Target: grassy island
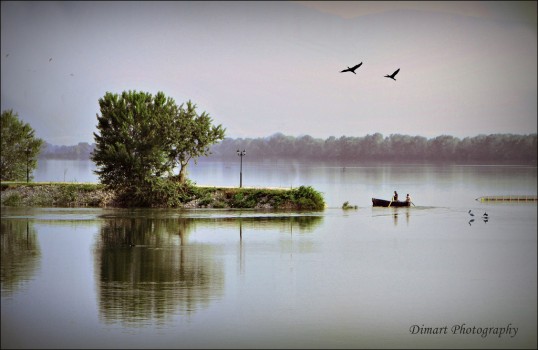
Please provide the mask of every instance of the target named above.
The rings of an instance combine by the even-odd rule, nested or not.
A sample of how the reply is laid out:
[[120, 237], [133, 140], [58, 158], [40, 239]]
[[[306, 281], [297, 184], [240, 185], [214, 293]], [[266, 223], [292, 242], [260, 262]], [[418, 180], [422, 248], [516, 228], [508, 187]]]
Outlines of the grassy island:
[[113, 190], [107, 189], [103, 184], [81, 183], [44, 182], [37, 183], [15, 182], [1, 182], [1, 207], [8, 207], [128, 207], [139, 206], [159, 208], [183, 208], [187, 209], [204, 208], [234, 208], [267, 209], [314, 210], [321, 210], [325, 209], [325, 202], [321, 194], [308, 185], [290, 189], [252, 188], [205, 187], [189, 185], [178, 186], [174, 196], [166, 196], [160, 200], [157, 193], [150, 205], [137, 205], [119, 196]]

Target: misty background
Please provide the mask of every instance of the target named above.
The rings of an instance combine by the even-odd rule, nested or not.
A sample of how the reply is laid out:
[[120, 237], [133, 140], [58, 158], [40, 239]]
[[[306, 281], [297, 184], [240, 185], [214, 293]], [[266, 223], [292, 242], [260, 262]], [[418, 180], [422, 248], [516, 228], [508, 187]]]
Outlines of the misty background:
[[[537, 41], [536, 2], [469, 1], [461, 2], [362, 2], [287, 1], [283, 2], [171, 2], [167, 1], [103, 2], [44, 2], [2, 1], [1, 6], [1, 110], [12, 109], [36, 130], [36, 136], [54, 145], [75, 145], [80, 142], [93, 143], [99, 111], [98, 101], [107, 91], [117, 93], [127, 90], [145, 91], [154, 94], [161, 90], [180, 104], [190, 100], [225, 128], [228, 138], [259, 138], [279, 133], [296, 137], [307, 135], [316, 138], [362, 137], [379, 133], [386, 135], [397, 134], [432, 138], [447, 134], [461, 139], [484, 134], [531, 134], [537, 131]], [[339, 71], [361, 62], [362, 66], [353, 74]], [[383, 77], [401, 68], [396, 81]]]

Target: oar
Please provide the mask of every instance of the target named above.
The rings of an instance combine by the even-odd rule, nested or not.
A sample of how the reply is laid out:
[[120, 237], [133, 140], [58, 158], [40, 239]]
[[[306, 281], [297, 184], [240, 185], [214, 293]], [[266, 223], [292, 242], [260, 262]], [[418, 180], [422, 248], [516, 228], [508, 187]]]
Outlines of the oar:
[[390, 207], [393, 201], [391, 200], [388, 206], [386, 207]]
[[414, 206], [416, 205], [412, 202], [410, 203]]

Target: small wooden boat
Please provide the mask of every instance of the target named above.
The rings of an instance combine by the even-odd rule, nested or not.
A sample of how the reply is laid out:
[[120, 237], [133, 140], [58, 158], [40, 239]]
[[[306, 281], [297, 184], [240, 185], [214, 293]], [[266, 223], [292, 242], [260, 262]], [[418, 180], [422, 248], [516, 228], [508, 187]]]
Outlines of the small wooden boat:
[[410, 202], [402, 201], [392, 201], [374, 198], [372, 198], [372, 203], [374, 207], [408, 207], [412, 204]]

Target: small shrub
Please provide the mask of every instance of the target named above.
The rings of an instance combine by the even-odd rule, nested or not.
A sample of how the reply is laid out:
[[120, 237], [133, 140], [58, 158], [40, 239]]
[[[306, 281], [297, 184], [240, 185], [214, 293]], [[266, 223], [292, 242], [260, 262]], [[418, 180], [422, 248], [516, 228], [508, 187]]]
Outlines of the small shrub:
[[8, 195], [6, 199], [4, 200], [3, 205], [8, 206], [17, 207], [21, 205], [22, 204], [22, 200], [20, 194], [18, 193], [13, 193], [9, 195]]
[[299, 209], [312, 210], [323, 210], [325, 206], [324, 200], [321, 194], [310, 186], [301, 186], [298, 188], [292, 190], [292, 194], [296, 203], [299, 207]]
[[206, 207], [210, 205], [213, 201], [213, 200], [209, 194], [206, 194], [204, 197], [199, 200], [198, 205], [201, 206]]
[[59, 189], [60, 189], [57, 200], [57, 205], [66, 207], [71, 206], [77, 201], [78, 193], [77, 186], [75, 185], [69, 185], [65, 186], [61, 186]]
[[166, 179], [155, 177], [146, 180], [141, 184], [124, 189], [117, 195], [121, 203], [128, 207], [177, 207], [181, 206], [182, 201], [189, 191], [182, 184]]
[[348, 201], [347, 201], [343, 203], [342, 208], [343, 209], [356, 209], [359, 208], [355, 205], [350, 205]]
[[215, 201], [213, 204], [213, 208], [224, 209], [222, 208], [227, 208], [227, 204], [221, 201]]
[[243, 201], [244, 197], [243, 193], [239, 192], [241, 193], [236, 193], [233, 197], [233, 203], [236, 204], [234, 203], [239, 203]]
[[255, 196], [252, 196], [253, 192], [244, 190], [241, 191], [233, 195], [230, 205], [231, 207], [236, 208], [244, 208], [246, 209], [255, 207], [257, 203]]

